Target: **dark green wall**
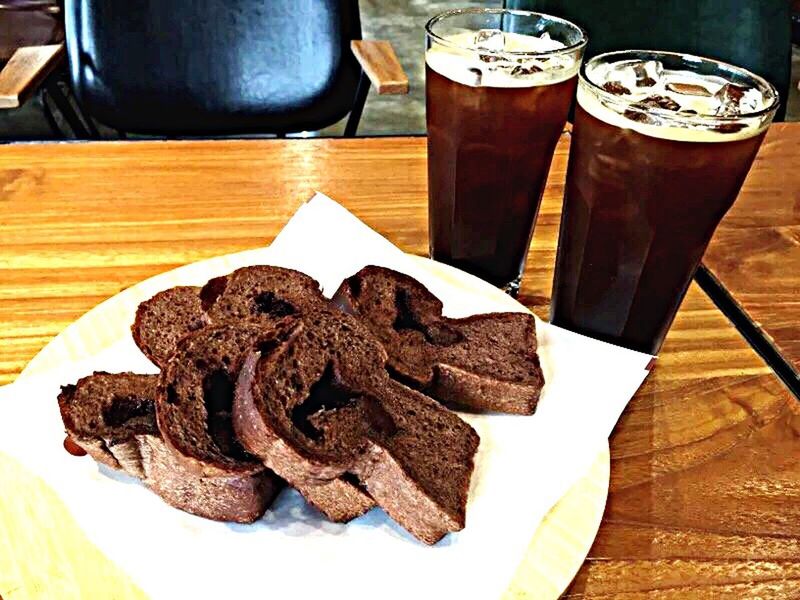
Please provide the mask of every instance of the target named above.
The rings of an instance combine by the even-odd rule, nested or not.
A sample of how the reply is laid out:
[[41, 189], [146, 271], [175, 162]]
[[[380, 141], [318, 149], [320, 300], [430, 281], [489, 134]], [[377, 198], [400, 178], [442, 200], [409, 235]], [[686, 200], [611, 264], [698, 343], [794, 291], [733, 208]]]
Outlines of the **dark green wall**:
[[650, 49], [686, 52], [723, 60], [748, 69], [770, 80], [781, 92], [782, 106], [777, 118], [783, 118], [790, 81], [791, 45], [790, 0], [505, 0], [506, 7], [543, 12], [566, 18], [584, 27], [589, 32], [590, 42], [587, 56], [613, 50], [632, 49]]

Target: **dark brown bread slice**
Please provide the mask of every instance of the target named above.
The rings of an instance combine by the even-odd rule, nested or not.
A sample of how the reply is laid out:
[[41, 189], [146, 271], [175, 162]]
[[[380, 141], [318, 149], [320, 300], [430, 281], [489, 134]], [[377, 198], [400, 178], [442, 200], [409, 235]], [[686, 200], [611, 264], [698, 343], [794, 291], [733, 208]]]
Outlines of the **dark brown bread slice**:
[[290, 269], [268, 266], [252, 266], [239, 269], [225, 276], [212, 279], [203, 287], [180, 286], [161, 292], [139, 306], [132, 329], [134, 340], [145, 355], [162, 369], [182, 337], [214, 322], [218, 324], [228, 321], [254, 320], [270, 322], [295, 313], [305, 306], [322, 304], [327, 302], [321, 293], [317, 282], [303, 273]]
[[531, 414], [535, 411], [544, 381], [537, 353], [536, 326], [532, 315], [520, 313], [497, 313], [478, 315], [461, 319], [451, 319], [442, 316], [442, 303], [426, 288], [413, 278], [386, 268], [368, 266], [343, 282], [333, 299], [334, 303], [347, 313], [357, 316], [383, 344], [389, 356], [387, 365], [393, 377], [445, 403], [474, 410], [524, 414]]
[[253, 474], [264, 470], [263, 463], [243, 449], [234, 435], [231, 421], [234, 387], [243, 358], [252, 349], [262, 344], [267, 344], [285, 330], [291, 331], [297, 321], [288, 317], [271, 327], [250, 323], [206, 327], [181, 339], [175, 351], [160, 376], [156, 402], [156, 412], [158, 427], [166, 444], [187, 467], [204, 476], [225, 476], [235, 474]]
[[[134, 338], [141, 349], [163, 369], [167, 358], [174, 353], [178, 341], [190, 331], [179, 331], [181, 325], [202, 323], [206, 326], [213, 324], [253, 322], [269, 325], [285, 317], [309, 309], [327, 305], [328, 301], [321, 293], [317, 282], [303, 273], [290, 269], [268, 266], [252, 266], [239, 269], [228, 275], [210, 280], [203, 288], [175, 288], [159, 294], [140, 306], [133, 328]], [[301, 482], [296, 486], [306, 499], [332, 521], [345, 522], [362, 515], [376, 504], [362, 489], [352, 483], [342, 480], [307, 488]], [[149, 352], [140, 340], [158, 338], [158, 331], [170, 332], [164, 339], [158, 339], [158, 352]]]
[[134, 340], [143, 353], [158, 366], [163, 369], [182, 337], [214, 322], [218, 324], [231, 321], [254, 320], [270, 323], [275, 320], [295, 313], [307, 306], [317, 306], [328, 302], [321, 293], [317, 282], [303, 273], [289, 269], [262, 265], [241, 268], [225, 276], [212, 279], [203, 287], [179, 286], [159, 293], [139, 305], [132, 329]]
[[324, 482], [343, 476], [356, 478], [388, 515], [421, 540], [432, 545], [447, 533], [464, 528], [466, 503], [479, 437], [468, 424], [433, 400], [390, 379], [385, 370], [386, 355], [380, 343], [354, 318], [332, 310], [308, 311], [301, 316], [302, 324], [272, 346], [263, 344], [245, 360], [237, 385], [234, 406], [234, 428], [243, 445], [289, 482]]
[[[250, 455], [240, 446], [230, 423], [234, 384], [244, 354], [260, 345], [270, 346], [277, 335], [288, 335], [297, 323], [294, 317], [285, 317], [272, 326], [262, 323], [241, 320], [223, 325], [209, 326], [182, 339], [161, 377], [156, 405], [159, 428], [165, 441], [176, 457], [186, 468], [201, 475], [219, 477], [227, 475], [252, 474], [265, 469], [260, 459]], [[374, 501], [354, 484], [343, 480], [335, 480], [321, 485], [307, 486], [301, 481], [295, 486], [307, 500], [332, 520], [348, 521], [361, 515], [374, 506]]]
[[156, 380], [154, 376], [127, 373], [117, 374], [98, 372], [91, 376], [82, 378], [75, 384], [63, 386], [58, 398], [59, 409], [68, 435], [96, 461], [139, 478], [145, 477], [139, 448], [138, 435], [158, 435], [155, 419], [154, 397]]
[[321, 293], [318, 282], [299, 271], [278, 267], [261, 265], [241, 268], [225, 276], [212, 279], [203, 287], [200, 293], [203, 308], [213, 323], [248, 320], [270, 323], [277, 319], [297, 314], [305, 309], [327, 305], [328, 301]]
[[200, 287], [180, 286], [159, 293], [139, 305], [132, 329], [132, 334], [137, 345], [152, 362], [163, 369], [180, 339], [190, 332], [195, 331], [209, 324], [208, 316], [202, 308], [199, 293]]
[[205, 478], [191, 472], [172, 456], [161, 439], [156, 425], [155, 401], [158, 375], [112, 374], [101, 372], [82, 379], [73, 385], [64, 386], [58, 400], [67, 433], [96, 460], [114, 469], [120, 469], [140, 479], [170, 505], [193, 514], [215, 520], [249, 523], [261, 517], [281, 487], [281, 481], [267, 470], [254, 475]]

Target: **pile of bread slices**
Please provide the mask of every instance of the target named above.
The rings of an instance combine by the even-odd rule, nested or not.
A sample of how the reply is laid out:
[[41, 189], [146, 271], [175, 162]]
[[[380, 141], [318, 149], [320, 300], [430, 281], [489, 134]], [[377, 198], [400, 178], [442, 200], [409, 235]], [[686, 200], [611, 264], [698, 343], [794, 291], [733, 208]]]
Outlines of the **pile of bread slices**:
[[377, 506], [418, 539], [430, 545], [464, 527], [467, 498], [480, 437], [451, 409], [533, 414], [544, 382], [536, 351], [535, 320], [526, 313], [495, 313], [454, 320], [442, 316], [442, 303], [414, 278], [383, 268], [370, 266], [344, 281], [332, 300], [324, 298], [315, 280], [295, 270], [255, 265], [209, 281], [204, 287], [172, 287], [140, 305], [131, 331], [142, 352], [161, 369], [158, 375], [96, 373], [62, 389], [58, 402], [69, 439], [101, 463], [135, 476], [173, 507], [210, 519], [248, 523], [260, 519], [284, 485], [293, 486], [328, 519], [344, 523]]

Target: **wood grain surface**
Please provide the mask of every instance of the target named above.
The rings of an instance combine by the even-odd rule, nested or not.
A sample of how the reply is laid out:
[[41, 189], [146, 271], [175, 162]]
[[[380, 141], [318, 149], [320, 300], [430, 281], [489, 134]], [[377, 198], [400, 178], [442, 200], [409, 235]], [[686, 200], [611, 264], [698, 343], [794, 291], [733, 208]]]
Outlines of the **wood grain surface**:
[[[316, 190], [324, 191], [407, 251], [423, 255], [427, 249], [425, 138], [385, 138], [354, 140], [148, 142], [0, 147], [0, 379], [9, 382], [48, 340], [96, 303], [147, 277], [185, 263], [261, 245], [271, 239], [299, 205]], [[611, 491], [604, 522], [590, 556], [568, 592], [568, 598], [796, 598], [800, 593], [800, 411], [795, 400], [707, 297], [692, 285], [652, 375], [631, 403], [612, 437]], [[568, 142], [567, 135], [558, 148], [527, 267], [521, 300], [545, 318], [547, 314]]]
[[717, 231], [704, 259], [704, 264], [792, 367], [800, 382], [800, 130], [795, 124], [774, 124], [771, 129], [739, 197]]

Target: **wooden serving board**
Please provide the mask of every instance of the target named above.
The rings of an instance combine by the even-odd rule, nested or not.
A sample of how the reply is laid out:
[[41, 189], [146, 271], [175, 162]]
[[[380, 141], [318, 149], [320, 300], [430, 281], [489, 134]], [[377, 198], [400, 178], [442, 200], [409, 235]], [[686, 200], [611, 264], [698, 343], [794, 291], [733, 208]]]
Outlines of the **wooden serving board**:
[[[0, 599], [9, 600], [90, 598], [139, 599], [147, 597], [124, 572], [100, 552], [79, 528], [61, 501], [47, 485], [12, 459], [0, 453], [0, 478], [2, 489], [14, 492], [0, 494]], [[597, 532], [604, 510], [609, 487], [610, 461], [607, 449], [599, 454], [590, 470], [548, 513], [531, 542], [503, 599], [555, 599], [566, 589], [585, 559]], [[239, 267], [260, 262], [265, 250], [259, 249], [220, 257], [184, 266], [142, 282], [103, 302], [67, 328], [47, 345], [29, 364], [19, 377], [24, 378], [60, 366], [65, 362], [85, 359], [103, 350], [128, 333], [132, 317], [139, 303], [160, 290], [179, 284], [202, 284], [211, 276], [228, 272]], [[423, 268], [463, 289], [465, 293], [488, 296], [512, 310], [520, 305], [489, 284], [455, 269], [414, 256]]]

